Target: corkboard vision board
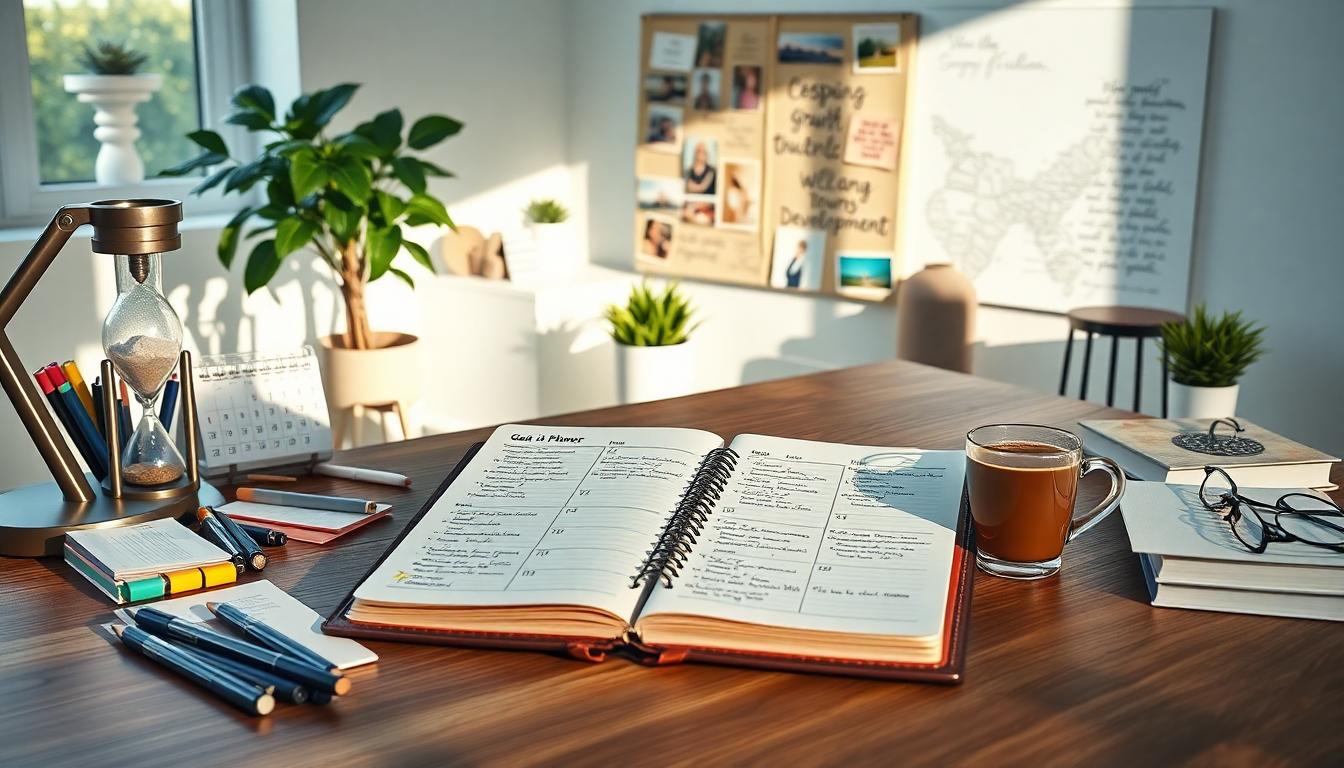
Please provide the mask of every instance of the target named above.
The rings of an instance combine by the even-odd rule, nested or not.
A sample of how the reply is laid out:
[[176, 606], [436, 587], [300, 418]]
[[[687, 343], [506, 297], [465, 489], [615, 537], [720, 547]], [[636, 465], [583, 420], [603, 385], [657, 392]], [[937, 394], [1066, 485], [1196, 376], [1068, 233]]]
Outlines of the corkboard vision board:
[[642, 272], [877, 301], [887, 300], [898, 277], [899, 199], [906, 162], [902, 143], [918, 29], [914, 14], [730, 16], [652, 15], [643, 17], [636, 158], [635, 264]]

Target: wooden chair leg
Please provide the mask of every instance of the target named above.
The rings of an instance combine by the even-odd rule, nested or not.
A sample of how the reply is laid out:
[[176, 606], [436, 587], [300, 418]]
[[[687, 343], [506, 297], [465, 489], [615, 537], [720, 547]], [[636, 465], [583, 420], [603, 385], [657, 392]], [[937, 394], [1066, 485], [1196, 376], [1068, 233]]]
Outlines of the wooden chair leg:
[[1080, 400], [1087, 400], [1088, 383], [1090, 368], [1090, 362], [1094, 335], [1090, 330], [1087, 334], [1085, 348], [1083, 366], [1079, 395]]
[[1070, 327], [1064, 346], [1064, 358], [1058, 393], [1061, 396], [1065, 395], [1067, 381], [1070, 369], [1072, 345], [1074, 334], [1072, 327]]
[[1106, 403], [1108, 407], [1114, 406], [1114, 397], [1117, 369], [1117, 356], [1120, 336], [1111, 336], [1112, 341], [1111, 345], [1107, 387]]
[[408, 422], [404, 410], [400, 402], [393, 401], [392, 406], [399, 420], [402, 432], [402, 440], [410, 440]]

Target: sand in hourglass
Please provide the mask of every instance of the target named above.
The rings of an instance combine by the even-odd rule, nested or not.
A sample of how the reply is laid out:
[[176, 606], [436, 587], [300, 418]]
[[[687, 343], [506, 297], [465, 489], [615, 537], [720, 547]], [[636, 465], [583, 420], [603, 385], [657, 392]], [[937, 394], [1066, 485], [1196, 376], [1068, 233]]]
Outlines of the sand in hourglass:
[[[109, 346], [106, 351], [118, 371], [126, 382], [138, 395], [152, 398], [177, 363], [179, 346], [171, 340], [137, 334], [123, 342]], [[158, 465], [147, 463], [133, 463], [122, 468], [122, 476], [126, 481], [139, 485], [158, 485], [175, 481], [183, 474], [182, 468], [171, 465]]]

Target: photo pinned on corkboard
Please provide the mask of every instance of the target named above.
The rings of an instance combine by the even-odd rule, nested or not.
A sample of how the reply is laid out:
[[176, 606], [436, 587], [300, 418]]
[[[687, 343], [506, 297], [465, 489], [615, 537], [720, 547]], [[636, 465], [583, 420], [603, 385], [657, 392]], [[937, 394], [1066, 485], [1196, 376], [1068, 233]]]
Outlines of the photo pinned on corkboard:
[[899, 71], [900, 24], [896, 23], [889, 24], [857, 24], [853, 26], [854, 53], [853, 72], [859, 74], [893, 73]]
[[711, 195], [687, 195], [684, 199], [681, 217], [681, 222], [701, 226], [711, 226], [715, 224], [717, 203], [715, 197]]
[[827, 33], [795, 33], [781, 32], [778, 37], [777, 54], [777, 61], [782, 64], [843, 64], [845, 60], [845, 41], [842, 35]]
[[762, 102], [762, 67], [753, 65], [738, 65], [733, 67], [732, 74], [732, 86], [731, 105], [733, 110], [748, 111], [754, 111], [759, 110]]
[[685, 183], [684, 192], [689, 195], [716, 195], [718, 187], [718, 143], [715, 139], [699, 136], [687, 136], [682, 149], [682, 175]]
[[842, 295], [871, 300], [883, 300], [891, 294], [893, 277], [892, 262], [894, 254], [890, 252], [839, 252], [836, 257], [837, 273], [837, 289]]
[[648, 117], [646, 124], [646, 144], [653, 150], [674, 153], [680, 149], [680, 138], [683, 121], [683, 112], [681, 108], [659, 104], [650, 104], [647, 111]]
[[719, 21], [707, 21], [699, 24], [696, 41], [695, 68], [721, 68], [723, 64], [723, 54], [726, 37], [726, 23]]
[[692, 96], [691, 109], [698, 111], [718, 111], [721, 107], [721, 71], [717, 69], [696, 69], [692, 76]]
[[682, 203], [684, 184], [682, 179], [674, 177], [639, 177], [637, 188], [637, 202], [639, 210], [643, 212], [658, 212], [675, 215], [680, 211]]
[[642, 216], [639, 224], [641, 236], [638, 252], [638, 256], [643, 259], [655, 261], [665, 261], [670, 254], [675, 227], [674, 219], [657, 215]]
[[753, 231], [758, 228], [760, 221], [760, 162], [753, 159], [725, 159], [722, 164], [721, 196], [718, 223], [725, 228], [749, 230]]
[[645, 77], [644, 88], [647, 101], [651, 103], [683, 103], [687, 95], [688, 89], [688, 80], [686, 74], [652, 74]]
[[827, 233], [823, 230], [785, 226], [779, 226], [775, 233], [770, 280], [771, 287], [785, 289], [817, 291], [821, 289]]

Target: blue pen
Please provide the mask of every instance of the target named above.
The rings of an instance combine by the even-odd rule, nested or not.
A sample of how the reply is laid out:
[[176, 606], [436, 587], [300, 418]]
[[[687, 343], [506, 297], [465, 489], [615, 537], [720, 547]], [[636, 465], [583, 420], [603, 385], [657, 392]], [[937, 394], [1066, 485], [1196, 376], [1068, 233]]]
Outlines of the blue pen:
[[166, 431], [171, 429], [172, 422], [180, 385], [177, 375], [175, 373], [169, 381], [165, 384], [159, 417], [161, 423]]
[[65, 404], [71, 422], [87, 449], [86, 461], [94, 474], [100, 481], [106, 478], [108, 469], [105, 441], [99, 433], [77, 395], [59, 367], [54, 364], [46, 368], [46, 373]]

